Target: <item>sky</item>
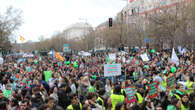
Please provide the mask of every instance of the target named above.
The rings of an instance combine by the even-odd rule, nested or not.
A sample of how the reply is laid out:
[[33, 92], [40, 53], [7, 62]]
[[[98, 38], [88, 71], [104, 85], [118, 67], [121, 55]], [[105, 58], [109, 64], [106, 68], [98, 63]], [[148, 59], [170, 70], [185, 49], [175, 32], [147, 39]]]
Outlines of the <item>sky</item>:
[[0, 0], [0, 11], [1, 13], [5, 11], [9, 6], [13, 6], [13, 7], [21, 10], [22, 12], [23, 23], [19, 30], [18, 30], [13, 34], [17, 37], [17, 42], [20, 42], [19, 37], [20, 35], [24, 37], [26, 42], [27, 41], [38, 41], [38, 40], [40, 36], [44, 36], [44, 38], [48, 38], [52, 36], [54, 33], [63, 31], [68, 26], [77, 22], [87, 22], [93, 26], [94, 27], [95, 27], [104, 22], [108, 20], [109, 17], [114, 17], [125, 6], [127, 2], [124, 0]]

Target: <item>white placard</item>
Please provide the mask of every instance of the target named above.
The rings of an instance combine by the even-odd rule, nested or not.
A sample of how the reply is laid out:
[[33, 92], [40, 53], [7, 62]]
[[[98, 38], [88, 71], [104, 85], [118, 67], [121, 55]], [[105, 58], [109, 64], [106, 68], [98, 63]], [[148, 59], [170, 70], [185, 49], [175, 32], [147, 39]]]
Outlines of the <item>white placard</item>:
[[122, 62], [125, 63], [126, 63], [126, 58], [124, 57], [122, 57]]
[[174, 49], [173, 47], [172, 52], [171, 61], [177, 65], [179, 65], [179, 59], [176, 54]]
[[109, 58], [112, 60], [116, 60], [116, 53], [112, 53], [114, 54], [109, 54]]
[[143, 61], [149, 61], [149, 59], [146, 53], [142, 54], [141, 53], [141, 57]]
[[115, 76], [121, 75], [121, 64], [105, 64], [104, 67], [104, 77]]
[[3, 64], [4, 60], [1, 56], [0, 59], [0, 64]]

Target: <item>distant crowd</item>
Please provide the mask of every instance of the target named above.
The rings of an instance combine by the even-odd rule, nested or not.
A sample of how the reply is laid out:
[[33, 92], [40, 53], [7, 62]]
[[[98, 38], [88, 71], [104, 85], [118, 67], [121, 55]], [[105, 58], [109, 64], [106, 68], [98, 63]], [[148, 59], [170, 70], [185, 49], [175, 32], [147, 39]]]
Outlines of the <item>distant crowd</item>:
[[[138, 49], [125, 53], [113, 51], [109, 53], [95, 54], [88, 56], [66, 55], [62, 56], [65, 60], [63, 61], [57, 58], [52, 58], [52, 56], [41, 56], [37, 54], [31, 57], [11, 56], [4, 57], [4, 62], [0, 66], [0, 110], [195, 110], [195, 82], [194, 84], [195, 76], [195, 52], [192, 50], [187, 50], [184, 52], [175, 51], [176, 57], [173, 58], [173, 50], [167, 50], [157, 51], [153, 49]], [[114, 65], [119, 63], [121, 66], [121, 71], [120, 75], [114, 76], [105, 76], [104, 65]], [[143, 54], [147, 55], [146, 61], [141, 57]], [[172, 61], [177, 57], [179, 61]], [[115, 55], [111, 58], [110, 58], [109, 54]]]

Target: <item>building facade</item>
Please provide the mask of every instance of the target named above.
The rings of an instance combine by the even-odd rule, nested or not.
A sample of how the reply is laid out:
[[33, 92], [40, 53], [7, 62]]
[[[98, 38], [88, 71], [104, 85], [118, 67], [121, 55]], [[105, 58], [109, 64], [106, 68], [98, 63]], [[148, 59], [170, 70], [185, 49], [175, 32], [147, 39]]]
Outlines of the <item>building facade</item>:
[[129, 2], [123, 9], [123, 10], [119, 13], [123, 15], [124, 19], [128, 22], [137, 22], [137, 19], [139, 22], [137, 23], [140, 23], [140, 16], [143, 20], [144, 19], [148, 16], [153, 15], [151, 14], [163, 13], [164, 10], [177, 10], [178, 7], [182, 5], [185, 5], [191, 1], [192, 0], [134, 0], [133, 2]]
[[79, 22], [81, 23], [76, 23], [69, 26], [65, 29], [63, 33], [64, 35], [67, 39], [67, 40], [78, 39], [82, 39], [82, 38], [93, 30], [92, 26], [87, 23], [85, 23]]
[[104, 23], [101, 24], [95, 28], [95, 50], [104, 50], [105, 49], [105, 45], [104, 38], [102, 38], [106, 35], [105, 34], [104, 32], [108, 25], [105, 21]]

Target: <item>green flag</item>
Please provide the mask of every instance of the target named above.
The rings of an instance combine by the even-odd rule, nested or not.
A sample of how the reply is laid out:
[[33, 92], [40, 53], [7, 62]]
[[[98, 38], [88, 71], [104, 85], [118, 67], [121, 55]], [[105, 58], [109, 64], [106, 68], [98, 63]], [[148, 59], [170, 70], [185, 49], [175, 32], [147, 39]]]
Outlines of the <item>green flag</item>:
[[111, 63], [114, 64], [116, 64], [116, 62]]
[[111, 61], [109, 57], [110, 56], [106, 56], [105, 61], [106, 59], [106, 63], [112, 62]]
[[135, 81], [137, 78], [136, 79], [137, 75], [137, 72], [133, 72], [133, 76]]
[[52, 71], [44, 71], [45, 81], [48, 82], [49, 82], [49, 80], [52, 76]]

